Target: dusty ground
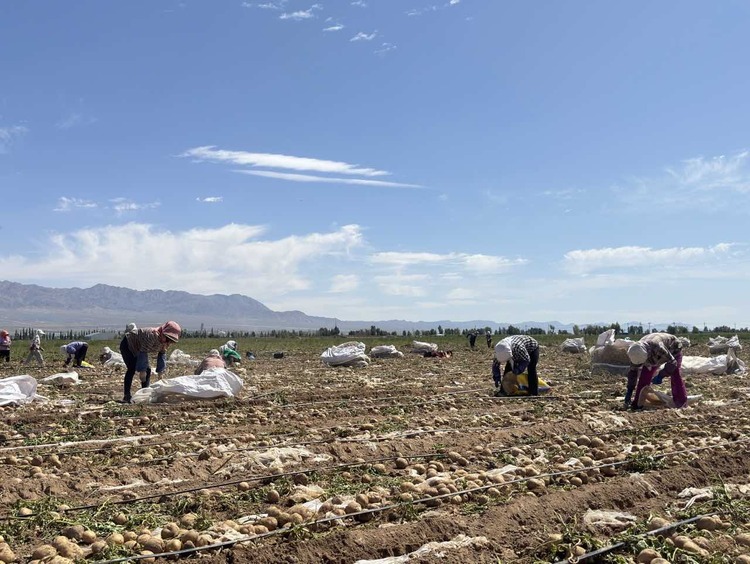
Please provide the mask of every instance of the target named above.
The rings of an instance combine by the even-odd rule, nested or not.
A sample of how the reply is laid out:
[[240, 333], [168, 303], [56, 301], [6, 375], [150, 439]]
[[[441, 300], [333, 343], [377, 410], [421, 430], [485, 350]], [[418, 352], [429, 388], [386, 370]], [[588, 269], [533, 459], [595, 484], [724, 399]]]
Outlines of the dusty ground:
[[[688, 376], [689, 394], [704, 394], [704, 401], [685, 410], [621, 411], [622, 378], [589, 375], [588, 358], [545, 347], [539, 373], [554, 385], [552, 394], [540, 399], [504, 399], [491, 397], [490, 350], [457, 347], [451, 359], [430, 359], [408, 353], [401, 359], [374, 360], [366, 369], [328, 368], [319, 361], [319, 352], [301, 347], [279, 360], [264, 354], [243, 368], [246, 389], [238, 400], [143, 406], [117, 404], [109, 400], [121, 397], [122, 371], [101, 368], [81, 370], [82, 385], [64, 389], [39, 386], [51, 403], [0, 408], [0, 533], [8, 545], [0, 545], [0, 561], [45, 559], [63, 564], [62, 556], [102, 561], [224, 543], [183, 557], [214, 562], [349, 562], [410, 554], [428, 543], [456, 542], [420, 552], [424, 562], [549, 562], [623, 541], [623, 545], [597, 561], [632, 562], [647, 547], [673, 562], [740, 562], [750, 549], [750, 501], [743, 486], [750, 484], [748, 392], [743, 376]], [[593, 526], [584, 519], [589, 510], [620, 511], [633, 517], [623, 525]], [[638, 536], [659, 524], [715, 512], [721, 515], [656, 536]], [[27, 373], [37, 377], [59, 371], [57, 364], [42, 370], [0, 366], [0, 376]], [[686, 488], [711, 488], [705, 498], [678, 497]], [[707, 347], [698, 345], [688, 354], [707, 355]], [[74, 400], [74, 405], [60, 406], [58, 399]]]

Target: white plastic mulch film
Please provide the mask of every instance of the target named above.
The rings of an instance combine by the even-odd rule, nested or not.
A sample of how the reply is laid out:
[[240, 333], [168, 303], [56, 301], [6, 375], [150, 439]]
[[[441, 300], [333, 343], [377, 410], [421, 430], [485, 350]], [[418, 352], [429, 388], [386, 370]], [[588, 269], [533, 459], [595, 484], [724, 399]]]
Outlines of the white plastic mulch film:
[[366, 345], [361, 342], [346, 342], [329, 348], [321, 354], [321, 361], [330, 366], [357, 366], [355, 367], [367, 366], [370, 360], [365, 353], [366, 349]]
[[243, 388], [243, 381], [239, 376], [225, 369], [206, 370], [199, 375], [188, 375], [162, 380], [152, 383], [150, 387], [138, 390], [132, 397], [133, 403], [155, 403], [194, 399], [213, 399], [229, 397], [236, 397]]

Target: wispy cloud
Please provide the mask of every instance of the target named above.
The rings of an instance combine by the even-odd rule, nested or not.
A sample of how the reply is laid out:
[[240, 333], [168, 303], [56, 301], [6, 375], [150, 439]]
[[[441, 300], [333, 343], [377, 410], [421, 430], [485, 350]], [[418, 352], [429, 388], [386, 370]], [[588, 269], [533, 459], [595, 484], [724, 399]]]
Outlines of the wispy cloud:
[[112, 203], [112, 209], [119, 215], [131, 212], [150, 209], [154, 209], [160, 206], [160, 202], [139, 203], [123, 198], [116, 198], [109, 201]]
[[9, 147], [20, 137], [29, 132], [28, 127], [16, 125], [14, 126], [0, 127], [0, 154], [6, 153]]
[[635, 178], [613, 188], [623, 208], [642, 213], [657, 211], [661, 214], [687, 210], [700, 210], [704, 213], [730, 209], [735, 210], [747, 209], [750, 193], [750, 151], [744, 150], [730, 156], [698, 157], [685, 160], [678, 166], [666, 167], [663, 175], [647, 178]]
[[353, 6], [361, 7], [363, 8], [367, 7], [368, 3], [363, 0], [355, 0], [351, 2], [352, 7]]
[[685, 265], [697, 265], [726, 258], [730, 255], [734, 245], [729, 243], [722, 243], [709, 247], [676, 247], [656, 249], [649, 247], [632, 246], [579, 250], [570, 251], [564, 255], [564, 266], [570, 273], [585, 275], [597, 271], [617, 269], [625, 269], [637, 267], [648, 267], [657, 265], [666, 268]]
[[305, 10], [300, 10], [293, 12], [286, 12], [280, 15], [278, 19], [287, 20], [291, 20], [298, 21], [315, 18], [314, 10], [319, 10], [323, 7], [319, 4], [313, 4], [309, 9]]
[[379, 55], [383, 55], [387, 53], [396, 49], [398, 47], [394, 44], [390, 43], [385, 42], [387, 43], [382, 43], [381, 47], [375, 50], [374, 53], [378, 54]]
[[334, 276], [331, 280], [331, 286], [329, 292], [332, 293], [347, 293], [359, 288], [360, 279], [358, 275], [354, 274], [342, 274]]
[[70, 198], [63, 196], [58, 199], [57, 206], [52, 210], [56, 212], [68, 212], [74, 209], [90, 209], [98, 207], [97, 203], [88, 200], [76, 198]]
[[298, 157], [279, 154], [257, 153], [216, 149], [214, 146], [203, 146], [190, 149], [179, 156], [209, 161], [231, 163], [236, 165], [316, 172], [368, 176], [381, 176], [390, 175], [387, 171], [364, 167], [343, 162], [303, 157]]
[[366, 179], [327, 177], [317, 176], [302, 174], [277, 172], [273, 171], [251, 170], [235, 170], [234, 172], [251, 175], [297, 182], [318, 183], [333, 183], [354, 185], [383, 187], [406, 188], [423, 188], [419, 185]]
[[323, 29], [324, 32], [333, 32], [342, 30], [345, 26], [342, 24], [337, 24], [330, 26]]
[[197, 202], [208, 203], [219, 203], [223, 201], [223, 197], [219, 196], [209, 196], [211, 197], [205, 197], [201, 198], [201, 197], [196, 198]]
[[288, 2], [288, 0], [278, 0], [274, 2], [259, 2], [261, 3], [243, 1], [241, 5], [247, 8], [253, 8], [275, 10], [280, 10], [284, 9]]
[[95, 123], [96, 119], [92, 117], [86, 116], [80, 113], [72, 113], [61, 119], [55, 124], [56, 128], [65, 130], [80, 126], [89, 125]]
[[408, 16], [420, 16], [426, 13], [431, 12], [435, 12], [455, 6], [459, 4], [461, 0], [449, 0], [449, 2], [441, 4], [435, 4], [420, 8], [414, 8], [407, 11], [406, 14]]
[[350, 38], [350, 42], [365, 41], [372, 41], [377, 35], [377, 31], [368, 34], [363, 32], [358, 32], [354, 37]]
[[[146, 224], [131, 223], [55, 234], [41, 244], [42, 253], [27, 256], [0, 254], [0, 272], [8, 279], [66, 285], [84, 286], [101, 282], [138, 289], [160, 287], [164, 289], [179, 289], [199, 293], [239, 293], [262, 299], [307, 289], [311, 286], [311, 281], [302, 268], [327, 256], [344, 253], [363, 244], [360, 226], [348, 225], [327, 233], [313, 233], [274, 240], [261, 238], [267, 230], [262, 226], [230, 224], [214, 229], [195, 228], [183, 231], [171, 231]], [[215, 258], [231, 247], [233, 255], [231, 269]], [[150, 276], [133, 276], [133, 267], [136, 263], [141, 272], [159, 272], [158, 281]]]
[[582, 195], [586, 192], [582, 189], [563, 189], [559, 190], [547, 190], [542, 192], [542, 195], [552, 199], [559, 200], [570, 200]]
[[387, 265], [395, 267], [411, 267], [419, 265], [440, 264], [456, 267], [461, 267], [479, 273], [492, 273], [505, 272], [528, 263], [528, 260], [523, 258], [511, 259], [505, 257], [479, 254], [459, 253], [455, 252], [443, 254], [420, 252], [380, 252], [372, 255], [371, 262], [375, 264]]

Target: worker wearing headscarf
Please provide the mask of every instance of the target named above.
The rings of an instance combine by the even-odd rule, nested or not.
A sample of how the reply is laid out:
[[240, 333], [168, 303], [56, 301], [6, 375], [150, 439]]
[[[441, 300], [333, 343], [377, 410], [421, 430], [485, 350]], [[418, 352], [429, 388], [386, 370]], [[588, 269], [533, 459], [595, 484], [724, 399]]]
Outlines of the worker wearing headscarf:
[[41, 345], [41, 337], [45, 334], [43, 330], [36, 329], [29, 348], [29, 352], [26, 358], [22, 364], [25, 364], [29, 362], [34, 358], [40, 366], [44, 366], [44, 360], [42, 354], [43, 349]]
[[[538, 396], [538, 381], [537, 366], [539, 358], [539, 346], [537, 341], [528, 335], [514, 335], [504, 338], [495, 345], [495, 358], [493, 362], [493, 377], [496, 388], [500, 389], [503, 377], [510, 372], [517, 376], [528, 370], [528, 395]], [[504, 363], [504, 369], [501, 374], [501, 367]]]
[[201, 363], [196, 370], [195, 373], [197, 375], [201, 374], [204, 370], [210, 370], [216, 368], [226, 368], [226, 364], [222, 358], [221, 353], [216, 349], [211, 349], [208, 354], [208, 356], [203, 359]]
[[237, 350], [237, 342], [233, 340], [229, 340], [223, 345], [218, 349], [220, 353], [226, 364], [230, 366], [241, 363], [241, 356]]
[[[625, 407], [636, 409], [640, 407], [640, 397], [644, 388], [652, 383], [652, 379], [661, 365], [665, 364], [662, 374], [670, 377], [672, 396], [675, 407], [685, 407], [687, 403], [687, 391], [681, 375], [682, 353], [682, 342], [676, 337], [668, 333], [650, 333], [628, 347], [627, 354], [631, 364], [628, 374], [628, 381], [625, 399]], [[632, 398], [634, 389], [636, 394]]]
[[173, 321], [169, 321], [159, 327], [136, 329], [126, 332], [120, 344], [120, 351], [126, 366], [126, 371], [124, 381], [124, 393], [123, 402], [127, 403], [131, 402], [131, 387], [134, 374], [138, 372], [142, 388], [149, 387], [151, 370], [149, 364], [149, 353], [157, 353], [156, 373], [160, 374], [166, 369], [166, 350], [170, 345], [179, 341], [181, 330], [180, 325]]
[[88, 344], [85, 342], [75, 341], [60, 347], [61, 353], [67, 356], [63, 366], [67, 367], [73, 360], [73, 366], [78, 367], [82, 366], [82, 362], [85, 361], [88, 349]]
[[4, 358], [6, 363], [10, 361], [10, 355], [12, 340], [8, 331], [4, 329], [0, 331], [0, 359]]

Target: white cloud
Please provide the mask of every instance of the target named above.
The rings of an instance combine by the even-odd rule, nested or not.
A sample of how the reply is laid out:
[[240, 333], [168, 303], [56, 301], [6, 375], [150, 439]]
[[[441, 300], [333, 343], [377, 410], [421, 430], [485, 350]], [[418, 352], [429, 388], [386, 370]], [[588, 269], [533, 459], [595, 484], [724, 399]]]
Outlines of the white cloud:
[[335, 24], [335, 25], [327, 27], [322, 30], [325, 32], [333, 32], [342, 30], [345, 26], [342, 24]]
[[248, 8], [254, 8], [276, 10], [283, 10], [287, 3], [287, 0], [279, 0], [274, 2], [257, 3], [251, 2], [242, 2], [242, 6]]
[[95, 123], [96, 119], [92, 117], [88, 117], [83, 115], [79, 113], [73, 113], [61, 119], [55, 124], [58, 129], [68, 129], [79, 126], [88, 125]]
[[678, 167], [667, 167], [662, 176], [632, 179], [613, 189], [623, 206], [631, 211], [646, 213], [653, 211], [663, 214], [671, 212], [682, 212], [686, 210], [698, 210], [702, 213], [706, 213], [727, 210], [746, 210], [750, 193], [750, 151], [745, 150], [728, 157], [723, 155], [709, 158], [698, 157], [685, 160]]
[[345, 293], [353, 291], [359, 287], [360, 280], [358, 275], [354, 274], [342, 274], [334, 276], [331, 280], [331, 286], [329, 292], [332, 293]]
[[14, 143], [18, 138], [24, 135], [29, 131], [27, 127], [15, 125], [17, 126], [0, 127], [0, 154], [7, 152], [8, 147]]
[[284, 173], [271, 171], [249, 170], [236, 170], [235, 172], [244, 174], [297, 182], [330, 183], [383, 187], [416, 188], [422, 188], [418, 185], [393, 182], [375, 180], [348, 178], [324, 177], [291, 173]]
[[575, 198], [585, 193], [585, 191], [581, 189], [562, 189], [558, 190], [547, 190], [542, 192], [542, 195], [546, 196], [552, 199], [561, 200], [570, 200]]
[[112, 207], [119, 216], [125, 213], [149, 209], [154, 209], [160, 206], [160, 202], [139, 203], [123, 198], [116, 198], [109, 201], [112, 203]]
[[734, 245], [727, 243], [722, 243], [709, 247], [678, 247], [655, 249], [648, 247], [630, 246], [570, 251], [564, 255], [564, 265], [571, 272], [575, 274], [586, 274], [600, 270], [645, 267], [658, 265], [665, 268], [672, 266], [691, 265], [698, 265], [706, 262], [728, 257]]
[[[321, 260], [325, 257], [345, 253], [363, 244], [361, 231], [358, 225], [347, 225], [328, 233], [314, 233], [275, 240], [261, 238], [267, 230], [261, 226], [231, 224], [215, 229], [196, 228], [183, 231], [170, 231], [146, 224], [130, 223], [54, 234], [40, 244], [41, 253], [27, 255], [0, 255], [0, 270], [7, 279], [20, 280], [58, 286], [65, 285], [85, 286], [102, 282], [141, 290], [157, 287], [164, 289], [179, 289], [200, 294], [223, 293], [239, 293], [263, 299], [309, 288], [312, 281], [302, 272], [304, 265]], [[232, 261], [216, 261], [229, 247], [232, 251]]]
[[303, 20], [315, 18], [314, 10], [319, 10], [323, 7], [319, 4], [313, 4], [309, 9], [305, 10], [300, 10], [293, 12], [280, 14], [279, 19], [286, 20], [302, 21]]
[[52, 210], [56, 212], [68, 212], [78, 208], [86, 209], [97, 208], [98, 206], [96, 203], [91, 201], [77, 198], [69, 198], [64, 196], [59, 198], [57, 206]]
[[409, 252], [379, 252], [371, 256], [371, 263], [403, 268], [411, 266], [444, 264], [453, 267], [459, 266], [478, 274], [487, 273], [498, 273], [505, 272], [528, 263], [527, 259], [510, 259], [503, 257], [479, 254], [471, 254], [454, 252], [445, 254]]
[[367, 7], [367, 3], [363, 0], [355, 0], [351, 2], [352, 7], [353, 6], [361, 7], [363, 8]]
[[397, 46], [391, 43], [382, 43], [381, 47], [375, 50], [374, 53], [381, 55], [397, 49]]
[[195, 199], [199, 202], [206, 203], [219, 203], [223, 201], [223, 197], [219, 196], [209, 196], [211, 197], [207, 197], [201, 198], [199, 197]]
[[370, 41], [377, 37], [377, 31], [369, 34], [362, 32], [358, 32], [354, 37], [350, 38], [350, 42], [365, 41]]
[[203, 160], [219, 162], [226, 162], [238, 165], [260, 167], [327, 173], [368, 176], [382, 176], [391, 174], [386, 171], [376, 169], [359, 167], [359, 165], [342, 162], [303, 157], [298, 157], [279, 154], [257, 153], [217, 149], [213, 146], [194, 147], [186, 151], [180, 156], [193, 158], [197, 160]]
[[459, 4], [461, 0], [450, 0], [449, 3], [451, 6]]

